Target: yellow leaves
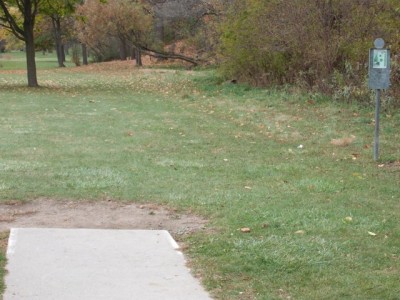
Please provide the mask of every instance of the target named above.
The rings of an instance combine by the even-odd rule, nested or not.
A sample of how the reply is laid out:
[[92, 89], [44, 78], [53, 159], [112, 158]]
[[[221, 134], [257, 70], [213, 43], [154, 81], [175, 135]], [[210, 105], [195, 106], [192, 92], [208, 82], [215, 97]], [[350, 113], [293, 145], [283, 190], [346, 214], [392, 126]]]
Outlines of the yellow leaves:
[[77, 14], [86, 22], [77, 22], [75, 26], [79, 34], [78, 38], [82, 41], [99, 49], [103, 49], [105, 44], [111, 45], [114, 38], [123, 36], [131, 42], [146, 44], [147, 38], [152, 28], [153, 19], [152, 14], [148, 14], [143, 10], [144, 6], [127, 0], [109, 0], [105, 3], [93, 1], [88, 1], [77, 7]]
[[348, 216], [344, 218], [344, 222], [346, 223], [350, 223], [353, 222], [353, 218], [350, 216]]
[[367, 175], [366, 174], [362, 174], [355, 172], [351, 174], [353, 175], [352, 176], [360, 180], [365, 180]]
[[[353, 224], [353, 217], [349, 216], [345, 216], [347, 217], [343, 218], [343, 223], [350, 224], [348, 225]], [[376, 232], [370, 231], [367, 230], [367, 234], [372, 237], [375, 237], [379, 235]], [[362, 230], [362, 235], [365, 235], [365, 231], [364, 230], [366, 229]], [[386, 236], [385, 234], [385, 238], [388, 238], [387, 234]]]

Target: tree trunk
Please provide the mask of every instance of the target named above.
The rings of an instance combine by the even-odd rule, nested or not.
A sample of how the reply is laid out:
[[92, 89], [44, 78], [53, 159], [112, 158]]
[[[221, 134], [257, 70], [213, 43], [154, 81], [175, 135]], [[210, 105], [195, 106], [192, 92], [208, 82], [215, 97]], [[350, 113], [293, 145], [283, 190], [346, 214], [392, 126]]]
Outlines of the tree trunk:
[[33, 30], [34, 32], [34, 21], [32, 17], [26, 17], [25, 15], [24, 26], [24, 34], [26, 50], [27, 70], [28, 86], [31, 87], [38, 87], [37, 74], [35, 58], [35, 52], [34, 35]]
[[61, 36], [61, 23], [59, 18], [53, 17], [52, 16], [52, 21], [54, 34], [56, 49], [58, 63], [59, 67], [65, 67], [64, 63], [65, 59], [65, 56], [63, 52], [63, 48]]
[[143, 66], [142, 61], [141, 53], [142, 54], [140, 47], [136, 47], [135, 55], [136, 65], [136, 66], [140, 67]]
[[154, 25], [156, 41], [160, 43], [163, 43], [164, 41], [164, 21], [163, 16], [159, 15], [155, 20], [155, 25]]
[[28, 85], [30, 87], [38, 87], [37, 74], [36, 70], [35, 53], [35, 49], [33, 39], [32, 40], [32, 41], [27, 40], [25, 44], [26, 46], [27, 71]]
[[127, 60], [128, 55], [127, 52], [127, 44], [125, 39], [124, 38], [120, 38], [120, 43], [119, 47], [120, 53], [120, 59], [123, 60]]
[[63, 63], [66, 62], [66, 57], [65, 46], [63, 43], [61, 46], [62, 59]]
[[82, 44], [82, 53], [83, 65], [88, 65], [88, 57], [87, 48], [86, 44], [82, 43], [81, 46]]

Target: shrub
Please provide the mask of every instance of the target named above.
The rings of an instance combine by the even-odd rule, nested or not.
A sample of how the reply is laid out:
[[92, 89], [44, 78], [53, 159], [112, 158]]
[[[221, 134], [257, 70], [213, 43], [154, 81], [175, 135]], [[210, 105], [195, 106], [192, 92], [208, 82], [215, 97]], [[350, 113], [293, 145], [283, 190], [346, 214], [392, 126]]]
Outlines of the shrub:
[[[391, 13], [391, 2], [378, 0], [346, 1], [295, 0], [290, 1], [236, 0], [221, 27], [221, 41], [220, 54], [222, 58], [221, 71], [227, 77], [263, 86], [278, 84], [295, 84], [310, 90], [316, 90], [333, 96], [339, 101], [370, 103], [370, 92], [366, 86], [367, 74], [368, 50], [377, 36], [382, 36], [389, 42], [395, 40], [396, 31], [387, 28], [397, 28], [392, 21], [397, 17]], [[400, 83], [400, 71], [398, 65], [393, 65], [393, 83]], [[400, 93], [395, 87], [391, 93]], [[394, 54], [398, 49], [391, 49]]]

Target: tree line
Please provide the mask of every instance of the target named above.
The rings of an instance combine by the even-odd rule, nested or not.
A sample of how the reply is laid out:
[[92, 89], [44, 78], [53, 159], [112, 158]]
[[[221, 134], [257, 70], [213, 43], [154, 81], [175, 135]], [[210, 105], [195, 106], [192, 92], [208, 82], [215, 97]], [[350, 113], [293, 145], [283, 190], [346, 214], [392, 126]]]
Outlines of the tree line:
[[[193, 64], [216, 64], [225, 77], [258, 86], [279, 85], [296, 85], [304, 89], [327, 93], [347, 101], [369, 99], [366, 83], [368, 55], [368, 49], [372, 47], [373, 40], [378, 37], [384, 38], [392, 53], [392, 87], [393, 99], [400, 94], [400, 69], [398, 62], [400, 47], [400, 2], [396, 0], [294, 0], [290, 1], [274, 0], [85, 0], [0, 0], [0, 22], [3, 34], [6, 30], [25, 43], [28, 68], [28, 85], [37, 86], [34, 71], [34, 51], [38, 49], [56, 48], [60, 68], [63, 66], [65, 45], [73, 45], [74, 60], [78, 65], [82, 54], [84, 64], [87, 60], [85, 53], [89, 49], [94, 60], [99, 61], [120, 58], [134, 57], [140, 66], [142, 53], [159, 57], [181, 59]], [[193, 46], [196, 50], [192, 57], [166, 51], [164, 46], [177, 40], [184, 40], [185, 44]]]
[[[4, 40], [8, 41], [6, 46], [22, 47], [26, 53], [27, 64], [28, 86], [33, 87], [38, 86], [36, 73], [35, 52], [40, 49], [44, 51], [55, 48], [59, 66], [63, 68], [65, 59], [65, 48], [72, 45], [72, 56], [75, 63], [80, 64], [78, 53], [82, 53], [83, 64], [87, 62], [87, 51], [89, 48], [95, 61], [103, 61], [117, 58], [124, 59], [128, 57], [135, 57], [137, 64], [140, 65], [142, 52], [158, 57], [180, 59], [195, 65], [199, 63], [198, 59], [186, 56], [180, 53], [171, 53], [164, 50], [164, 44], [193, 34], [194, 28], [198, 28], [202, 22], [202, 14], [210, 7], [206, 1], [198, 0], [181, 0], [175, 1], [165, 0], [66, 0], [0, 0], [0, 39], [4, 48]], [[78, 43], [81, 49], [76, 48]]]

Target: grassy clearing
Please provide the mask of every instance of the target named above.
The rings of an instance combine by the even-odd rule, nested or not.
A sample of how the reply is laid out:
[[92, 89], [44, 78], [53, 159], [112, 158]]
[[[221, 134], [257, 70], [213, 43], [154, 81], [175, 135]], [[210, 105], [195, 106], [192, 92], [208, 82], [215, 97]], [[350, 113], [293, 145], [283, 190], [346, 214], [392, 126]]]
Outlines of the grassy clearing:
[[[26, 68], [26, 56], [25, 52], [21, 51], [14, 51], [12, 52], [0, 53], [0, 70], [17, 70]], [[47, 53], [43, 54], [42, 52], [36, 52], [36, 58], [37, 68], [42, 69], [57, 68], [58, 66], [57, 60], [56, 53]], [[75, 64], [71, 63], [69, 58], [67, 58], [66, 66], [71, 67]]]
[[[134, 70], [124, 62], [72, 69], [43, 70], [39, 72], [40, 89], [25, 88], [25, 74], [0, 72], [1, 103], [0, 120], [0, 197], [3, 201], [17, 199], [22, 201], [42, 197], [78, 199], [117, 199], [123, 201], [152, 201], [201, 214], [211, 219], [208, 231], [187, 238], [188, 254], [193, 260], [194, 271], [202, 277], [205, 284], [218, 299], [357, 299], [399, 299], [400, 260], [399, 147], [399, 114], [382, 114], [381, 143], [381, 162], [372, 161], [373, 107], [369, 110], [312, 99], [306, 96], [279, 91], [258, 90], [221, 82], [213, 71], [153, 70]], [[332, 145], [330, 140], [351, 137], [357, 137], [350, 145], [343, 147]], [[240, 228], [250, 227], [251, 233], [241, 233]]]

